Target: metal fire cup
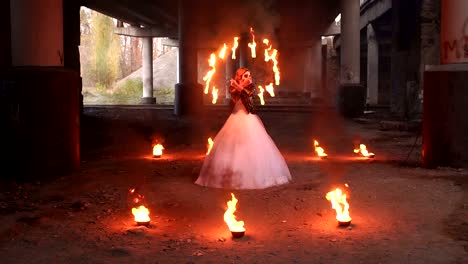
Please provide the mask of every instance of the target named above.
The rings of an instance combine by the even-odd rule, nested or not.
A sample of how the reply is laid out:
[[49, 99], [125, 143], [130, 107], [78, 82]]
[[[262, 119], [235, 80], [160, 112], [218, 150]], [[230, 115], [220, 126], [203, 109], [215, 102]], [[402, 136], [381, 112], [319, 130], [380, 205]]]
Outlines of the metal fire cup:
[[342, 227], [345, 227], [350, 225], [351, 224], [351, 220], [349, 221], [341, 222], [343, 221], [338, 221], [338, 225]]
[[146, 221], [148, 222], [136, 222], [137, 226], [144, 226], [148, 227], [150, 225], [150, 221]]
[[241, 238], [245, 235], [245, 231], [231, 231], [232, 237], [235, 238]]

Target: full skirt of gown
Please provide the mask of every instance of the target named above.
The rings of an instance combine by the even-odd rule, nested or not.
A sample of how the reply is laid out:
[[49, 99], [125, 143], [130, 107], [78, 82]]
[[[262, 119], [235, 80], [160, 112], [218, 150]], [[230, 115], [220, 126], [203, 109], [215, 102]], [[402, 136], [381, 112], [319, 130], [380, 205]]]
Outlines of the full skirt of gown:
[[262, 122], [258, 116], [247, 112], [240, 100], [235, 104], [233, 111], [223, 126], [214, 139], [214, 143], [210, 152], [206, 157], [202, 167], [198, 178], [195, 183], [199, 185], [210, 187], [230, 189], [261, 189], [283, 184], [288, 183], [292, 178], [284, 158], [271, 138], [266, 131]]

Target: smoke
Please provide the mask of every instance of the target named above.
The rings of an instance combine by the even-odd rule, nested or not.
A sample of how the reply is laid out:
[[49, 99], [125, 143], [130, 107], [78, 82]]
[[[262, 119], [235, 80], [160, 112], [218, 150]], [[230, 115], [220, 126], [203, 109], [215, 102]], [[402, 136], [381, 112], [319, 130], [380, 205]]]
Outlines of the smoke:
[[239, 36], [245, 32], [249, 32], [250, 27], [253, 27], [258, 37], [275, 38], [275, 30], [279, 25], [279, 15], [275, 7], [275, 1], [271, 0], [242, 0], [240, 1], [227, 1], [220, 4], [219, 1], [215, 1], [212, 8], [203, 9], [202, 13], [203, 19], [204, 29], [200, 34], [211, 43], [231, 43], [234, 36]]

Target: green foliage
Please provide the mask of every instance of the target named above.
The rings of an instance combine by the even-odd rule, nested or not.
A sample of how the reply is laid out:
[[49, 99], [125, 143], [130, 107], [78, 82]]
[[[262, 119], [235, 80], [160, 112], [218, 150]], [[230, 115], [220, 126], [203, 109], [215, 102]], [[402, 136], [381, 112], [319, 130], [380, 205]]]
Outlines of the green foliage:
[[80, 17], [81, 23], [80, 27], [81, 31], [80, 60], [82, 65], [83, 83], [87, 86], [96, 86], [100, 84], [101, 88], [105, 87], [110, 88], [120, 75], [121, 71], [120, 66], [121, 51], [120, 42], [120, 37], [114, 33], [114, 22], [112, 18], [88, 9], [82, 8], [80, 11]]
[[119, 101], [120, 103], [133, 104], [137, 104], [142, 96], [143, 86], [143, 82], [139, 79], [128, 79], [121, 85], [117, 88], [113, 95], [116, 101]]
[[91, 30], [94, 42], [94, 58], [95, 62], [94, 67], [96, 82], [105, 86], [110, 87], [117, 77], [120, 70], [119, 68], [120, 50], [120, 45], [118, 36], [113, 33], [114, 24], [111, 18], [93, 11], [92, 22], [92, 30]]
[[137, 79], [128, 79], [122, 84], [111, 92], [104, 86], [99, 85], [95, 88], [100, 95], [101, 97], [100, 103], [105, 104], [138, 104], [140, 99], [142, 95], [143, 84], [141, 80]]
[[174, 104], [175, 91], [173, 86], [160, 86], [155, 88], [155, 93], [156, 99], [158, 104]]

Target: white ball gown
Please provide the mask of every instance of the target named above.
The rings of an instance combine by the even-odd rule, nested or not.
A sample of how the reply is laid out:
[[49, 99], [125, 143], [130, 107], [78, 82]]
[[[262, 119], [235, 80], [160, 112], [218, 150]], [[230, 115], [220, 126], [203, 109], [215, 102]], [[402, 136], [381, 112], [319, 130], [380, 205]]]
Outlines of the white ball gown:
[[198, 178], [195, 183], [199, 185], [210, 187], [230, 189], [262, 189], [277, 185], [288, 183], [291, 179], [291, 175], [283, 157], [273, 141], [266, 131], [262, 122], [257, 115], [249, 113], [240, 100], [238, 100], [231, 114], [223, 126], [214, 139], [214, 143], [210, 152], [206, 157], [202, 167]]

